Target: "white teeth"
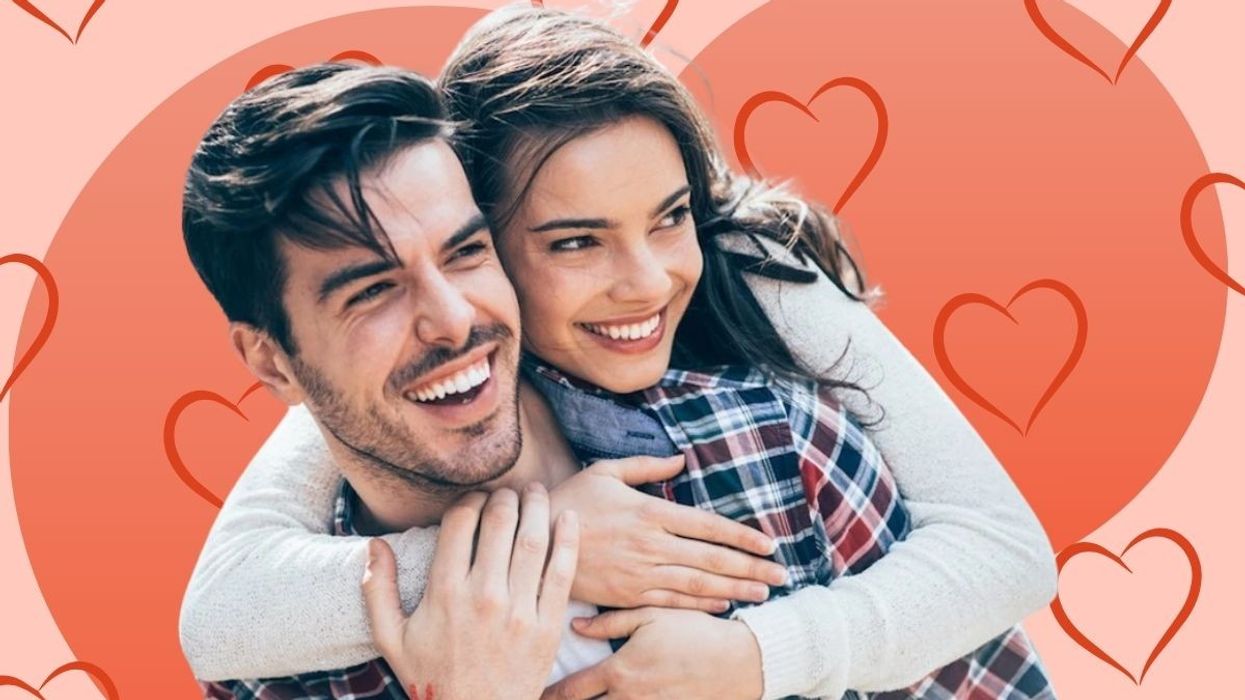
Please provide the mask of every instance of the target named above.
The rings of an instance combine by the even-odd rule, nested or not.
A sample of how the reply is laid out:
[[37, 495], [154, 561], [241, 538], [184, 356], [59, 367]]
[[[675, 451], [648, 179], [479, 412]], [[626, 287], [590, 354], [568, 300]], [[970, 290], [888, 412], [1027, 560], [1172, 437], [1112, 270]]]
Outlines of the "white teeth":
[[464, 393], [484, 383], [491, 375], [488, 359], [486, 356], [479, 362], [451, 376], [433, 384], [421, 386], [407, 392], [407, 397], [424, 402], [442, 399], [448, 395]]
[[660, 324], [660, 313], [641, 323], [625, 325], [580, 324], [586, 329], [596, 334], [616, 339], [634, 340], [649, 337]]

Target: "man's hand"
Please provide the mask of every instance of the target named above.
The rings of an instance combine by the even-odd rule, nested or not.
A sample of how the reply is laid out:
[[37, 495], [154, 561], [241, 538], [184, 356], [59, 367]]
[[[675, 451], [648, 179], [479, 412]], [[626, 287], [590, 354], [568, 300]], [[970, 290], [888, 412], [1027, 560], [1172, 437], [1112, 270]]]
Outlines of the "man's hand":
[[[396, 578], [396, 565], [391, 548], [380, 539], [373, 540], [363, 586], [374, 642], [413, 700], [474, 700], [491, 697], [501, 700], [532, 700], [538, 697], [550, 673], [565, 624], [565, 612], [577, 562], [578, 528], [575, 512], [567, 510], [558, 517], [551, 550], [549, 498], [541, 484], [531, 484], [523, 491], [521, 512], [518, 494], [508, 489], [467, 495], [445, 513], [424, 599], [408, 619], [402, 612]], [[480, 530], [473, 563], [471, 544]]]
[[601, 663], [573, 674], [546, 689], [541, 700], [586, 700], [604, 695], [611, 700], [627, 700], [635, 698], [711, 698], [715, 700], [755, 700], [763, 694], [763, 682], [760, 650], [751, 632], [743, 622], [718, 619], [701, 612], [652, 608], [608, 612], [590, 619], [577, 618], [573, 628], [582, 635], [599, 639], [631, 637], [618, 652]]
[[761, 532], [727, 518], [689, 506], [675, 504], [634, 490], [631, 486], [672, 478], [683, 470], [683, 456], [668, 458], [641, 457], [597, 462], [554, 488], [550, 495], [554, 514], [570, 508], [580, 514], [581, 536], [579, 568], [571, 593], [575, 599], [607, 607], [630, 608], [652, 606], [722, 612], [730, 600], [761, 602], [768, 598], [770, 585], [784, 585], [787, 574], [783, 566], [763, 558], [773, 552], [774, 542]]

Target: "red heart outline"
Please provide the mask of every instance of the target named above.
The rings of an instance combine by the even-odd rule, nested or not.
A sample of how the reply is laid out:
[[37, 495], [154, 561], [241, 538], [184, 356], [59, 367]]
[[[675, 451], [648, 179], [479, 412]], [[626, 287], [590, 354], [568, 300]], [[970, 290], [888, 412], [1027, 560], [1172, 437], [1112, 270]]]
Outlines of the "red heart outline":
[[177, 448], [175, 438], [176, 425], [182, 414], [189, 406], [199, 402], [208, 402], [223, 406], [249, 423], [249, 418], [242, 412], [239, 406], [247, 397], [262, 387], [262, 383], [257, 382], [248, 387], [236, 402], [231, 402], [218, 394], [207, 390], [199, 390], [188, 392], [176, 400], [167, 413], [163, 429], [163, 442], [166, 455], [174, 472], [185, 485], [210, 504], [219, 509], [223, 505], [223, 501], [194, 476], [182, 459]]
[[[249, 90], [270, 78], [294, 69], [290, 64], [271, 64], [256, 71], [249, 79], [244, 90]], [[329, 58], [327, 62], [359, 61], [374, 66], [382, 65], [380, 59], [370, 53], [360, 50], [346, 50]]]
[[753, 112], [762, 104], [778, 102], [794, 107], [816, 122], [820, 122], [811, 109], [811, 104], [827, 91], [837, 87], [849, 87], [858, 90], [871, 102], [877, 117], [877, 131], [871, 152], [842, 194], [832, 210], [837, 215], [865, 180], [879, 161], [887, 140], [889, 125], [888, 113], [880, 94], [866, 81], [853, 77], [840, 77], [823, 84], [806, 103], [801, 103], [789, 94], [779, 91], [764, 91], [749, 98], [740, 109], [735, 121], [733, 137], [735, 152], [746, 171], [754, 177], [762, 177], [746, 145], [746, 125]]
[[14, 4], [41, 22], [52, 28], [62, 35], [73, 44], [77, 43], [86, 27], [105, 2], [105, 0], [95, 0], [81, 21], [75, 35], [71, 37], [63, 28], [28, 0], [13, 0]]
[[[964, 293], [953, 298], [941, 308], [934, 325], [934, 351], [939, 366], [955, 387], [973, 401], [1015, 429], [1023, 436], [1027, 435], [1037, 417], [1066, 380], [1079, 361], [1085, 348], [1088, 329], [1088, 317], [1083, 303], [1077, 294], [1067, 285], [1054, 279], [1041, 279], [1025, 285], [1009, 300], [1006, 307], [983, 295], [974, 293]], [[1000, 409], [969, 385], [955, 369], [945, 348], [945, 333], [947, 324], [954, 311], [968, 304], [979, 304], [987, 306], [1003, 314], [1014, 323], [1019, 323], [1008, 310], [1015, 301], [1025, 294], [1036, 289], [1047, 289], [1057, 292], [1067, 300], [1075, 312], [1077, 324], [1077, 333], [1073, 348], [1061, 368], [1033, 408], [1023, 429]]]
[[77, 670], [86, 673], [104, 692], [106, 700], [119, 700], [120, 697], [114, 682], [102, 668], [88, 662], [74, 661], [63, 665], [54, 670], [37, 689], [22, 680], [12, 676], [0, 676], [0, 687], [10, 686], [19, 688], [42, 700], [48, 700], [41, 692], [53, 679], [67, 672]]
[[1062, 550], [1057, 557], [1057, 570], [1061, 572], [1065, 564], [1072, 558], [1080, 554], [1091, 553], [1107, 557], [1127, 571], [1132, 572], [1122, 559], [1133, 546], [1146, 539], [1157, 538], [1167, 539], [1180, 547], [1189, 562], [1192, 574], [1189, 591], [1182, 607], [1150, 653], [1139, 677], [1135, 677], [1117, 661], [1095, 644], [1070, 621], [1057, 594], [1050, 607], [1060, 626], [1076, 643], [1132, 680], [1139, 686], [1151, 666], [1187, 620], [1200, 594], [1202, 571], [1200, 560], [1192, 544], [1181, 533], [1165, 528], [1155, 528], [1144, 532], [1133, 539], [1118, 556], [1096, 544], [1088, 542], [1078, 542]]
[[1245, 295], [1245, 286], [1230, 276], [1227, 271], [1218, 266], [1205, 251], [1196, 237], [1193, 222], [1193, 210], [1196, 200], [1204, 190], [1217, 184], [1231, 184], [1245, 191], [1245, 182], [1231, 175], [1222, 173], [1210, 173], [1197, 179], [1186, 192], [1182, 204], [1180, 218], [1183, 240], [1197, 262], [1215, 278], [1240, 294]]
[[1163, 18], [1171, 4], [1171, 0], [1162, 0], [1144, 27], [1127, 50], [1120, 63], [1114, 78], [1110, 76], [1101, 68], [1057, 32], [1042, 15], [1037, 5], [1037, 0], [1025, 0], [1025, 7], [1032, 21], [1040, 32], [1057, 47], [1080, 62], [1088, 66], [1108, 80], [1112, 84], [1117, 84], [1120, 76], [1127, 65]]
[[50, 270], [40, 261], [30, 256], [22, 254], [11, 254], [0, 258], [0, 267], [9, 263], [23, 265], [33, 270], [44, 284], [48, 297], [48, 307], [43, 324], [30, 346], [15, 364], [11, 373], [0, 389], [0, 401], [2, 401], [22, 373], [47, 341], [56, 322], [59, 306], [59, 291]]
[[[667, 0], [664, 7], [638, 44], [643, 48], [647, 48], [668, 22], [677, 8], [678, 0]], [[537, 8], [544, 8], [544, 0], [531, 0], [532, 7]]]

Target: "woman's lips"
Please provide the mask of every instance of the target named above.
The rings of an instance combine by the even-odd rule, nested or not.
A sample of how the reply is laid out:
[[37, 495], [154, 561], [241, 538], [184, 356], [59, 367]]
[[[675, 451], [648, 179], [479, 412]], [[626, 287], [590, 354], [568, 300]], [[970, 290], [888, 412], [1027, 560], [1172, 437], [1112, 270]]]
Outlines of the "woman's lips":
[[640, 319], [633, 323], [582, 323], [576, 325], [597, 344], [611, 351], [629, 354], [637, 354], [650, 351], [660, 343], [664, 335], [668, 307], [665, 307], [649, 318]]

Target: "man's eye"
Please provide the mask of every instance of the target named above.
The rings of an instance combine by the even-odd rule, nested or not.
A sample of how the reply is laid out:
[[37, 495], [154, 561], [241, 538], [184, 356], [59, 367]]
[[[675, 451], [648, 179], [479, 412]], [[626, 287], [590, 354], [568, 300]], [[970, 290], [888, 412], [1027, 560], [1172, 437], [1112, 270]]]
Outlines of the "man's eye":
[[475, 242], [463, 246], [454, 251], [450, 259], [455, 260], [475, 257], [487, 251], [488, 247], [485, 243], [479, 242]]
[[394, 286], [392, 282], [385, 281], [373, 284], [350, 298], [345, 306], [349, 307], [375, 298], [390, 288]]
[[659, 228], [669, 228], [679, 226], [686, 222], [691, 213], [690, 207], [686, 205], [682, 205], [671, 211], [659, 222]]
[[555, 240], [550, 245], [550, 250], [556, 252], [565, 252], [581, 250], [596, 245], [595, 240], [590, 236], [578, 236], [574, 237]]

